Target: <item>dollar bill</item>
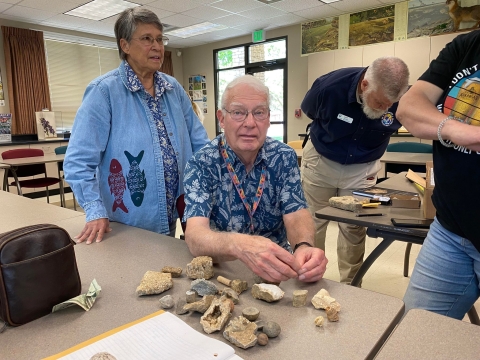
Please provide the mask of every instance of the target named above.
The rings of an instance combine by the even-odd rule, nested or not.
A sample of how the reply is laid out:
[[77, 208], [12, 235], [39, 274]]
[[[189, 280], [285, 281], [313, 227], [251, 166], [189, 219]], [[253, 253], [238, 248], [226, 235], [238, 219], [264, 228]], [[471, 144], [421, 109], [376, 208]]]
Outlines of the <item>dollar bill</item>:
[[93, 305], [96, 299], [99, 295], [101, 291], [101, 287], [94, 278], [90, 285], [87, 293], [79, 295], [73, 298], [56, 305], [52, 309], [52, 313], [66, 308], [75, 305], [82, 307], [85, 311], [89, 311], [89, 310]]

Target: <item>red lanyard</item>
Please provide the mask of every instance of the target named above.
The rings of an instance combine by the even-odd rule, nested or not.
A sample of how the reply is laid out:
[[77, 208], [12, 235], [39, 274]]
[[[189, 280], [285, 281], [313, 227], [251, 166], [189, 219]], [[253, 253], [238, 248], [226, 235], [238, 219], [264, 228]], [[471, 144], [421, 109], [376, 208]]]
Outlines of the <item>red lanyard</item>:
[[219, 142], [219, 146], [220, 152], [226, 164], [227, 169], [230, 175], [232, 181], [245, 207], [250, 218], [250, 231], [252, 234], [254, 233], [253, 216], [260, 202], [263, 192], [265, 184], [266, 176], [266, 165], [263, 166], [258, 187], [254, 199], [252, 207], [247, 202], [245, 194], [243, 189], [233, 167], [232, 161], [229, 157], [226, 150], [224, 141], [222, 136]]

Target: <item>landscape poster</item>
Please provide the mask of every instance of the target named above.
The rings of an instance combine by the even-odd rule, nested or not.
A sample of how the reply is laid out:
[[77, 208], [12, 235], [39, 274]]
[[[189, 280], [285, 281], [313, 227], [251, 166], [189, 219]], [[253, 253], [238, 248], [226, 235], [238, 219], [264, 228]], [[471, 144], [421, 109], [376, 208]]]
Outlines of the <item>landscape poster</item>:
[[302, 55], [318, 52], [338, 49], [338, 26], [339, 18], [337, 17], [328, 18], [301, 24], [302, 44]]
[[407, 38], [412, 38], [435, 35], [452, 32], [453, 30], [453, 22], [448, 13], [448, 7], [445, 3], [445, 0], [411, 0], [408, 5], [408, 27]]
[[358, 46], [393, 41], [394, 37], [395, 5], [354, 13], [350, 15], [349, 42], [349, 46]]

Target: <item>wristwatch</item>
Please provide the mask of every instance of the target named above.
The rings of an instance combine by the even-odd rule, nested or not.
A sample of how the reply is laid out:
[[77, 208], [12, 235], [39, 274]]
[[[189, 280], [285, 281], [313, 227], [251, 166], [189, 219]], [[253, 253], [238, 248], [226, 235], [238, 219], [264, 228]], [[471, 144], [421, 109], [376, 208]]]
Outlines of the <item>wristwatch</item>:
[[294, 247], [293, 252], [294, 254], [295, 252], [300, 246], [305, 245], [309, 247], [313, 247], [313, 245], [307, 242], [299, 242], [301, 243], [297, 243]]

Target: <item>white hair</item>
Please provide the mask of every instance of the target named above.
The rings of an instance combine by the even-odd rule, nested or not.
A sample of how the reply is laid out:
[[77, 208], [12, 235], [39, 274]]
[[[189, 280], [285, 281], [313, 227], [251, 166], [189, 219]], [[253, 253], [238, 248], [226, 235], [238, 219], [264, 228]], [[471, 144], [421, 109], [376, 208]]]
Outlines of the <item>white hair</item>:
[[409, 71], [407, 66], [404, 61], [397, 57], [388, 56], [390, 57], [381, 57], [375, 60], [368, 68], [364, 77], [369, 83], [372, 89], [380, 89], [385, 95], [388, 98], [393, 102], [398, 101], [403, 94], [407, 91], [409, 84]]

